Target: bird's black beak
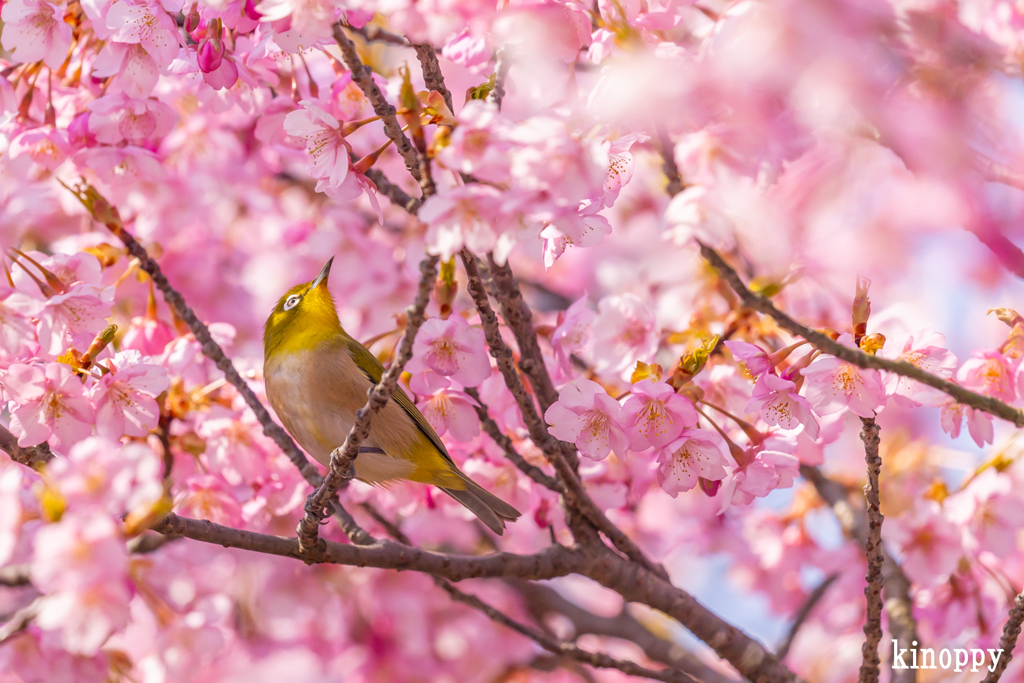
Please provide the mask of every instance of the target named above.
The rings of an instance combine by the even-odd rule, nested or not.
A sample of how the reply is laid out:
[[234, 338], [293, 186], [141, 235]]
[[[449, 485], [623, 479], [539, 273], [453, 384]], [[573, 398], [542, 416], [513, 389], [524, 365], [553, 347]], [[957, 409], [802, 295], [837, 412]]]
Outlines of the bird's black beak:
[[310, 286], [309, 290], [312, 291], [322, 284], [326, 284], [334, 258], [333, 255], [326, 263], [317, 277]]

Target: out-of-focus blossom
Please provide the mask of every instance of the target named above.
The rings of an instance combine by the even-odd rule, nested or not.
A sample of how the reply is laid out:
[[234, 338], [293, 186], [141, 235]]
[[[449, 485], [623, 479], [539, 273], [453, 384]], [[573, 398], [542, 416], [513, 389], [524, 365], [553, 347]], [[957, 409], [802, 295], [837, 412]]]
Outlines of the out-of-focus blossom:
[[965, 361], [957, 372], [957, 380], [966, 387], [1007, 402], [1013, 402], [1016, 398], [1015, 384], [1014, 380], [1015, 370], [1013, 363], [1001, 352], [994, 350], [983, 350], [974, 352], [974, 357]]
[[471, 34], [468, 28], [464, 29], [449, 39], [442, 49], [441, 54], [444, 58], [461, 65], [475, 72], [480, 71], [490, 60], [490, 52], [484, 39]]
[[903, 557], [902, 566], [910, 578], [927, 585], [945, 580], [956, 568], [963, 553], [960, 530], [943, 514], [943, 510], [937, 502], [925, 499], [916, 501], [913, 509], [894, 519], [890, 518], [883, 527], [883, 536], [898, 548]]
[[985, 443], [993, 443], [994, 433], [992, 416], [984, 412], [948, 399], [941, 405], [940, 423], [943, 430], [953, 438], [959, 437], [964, 420], [966, 420], [970, 435], [979, 447], [983, 447]]
[[612, 451], [624, 457], [628, 442], [624, 427], [625, 422], [622, 406], [605, 392], [599, 384], [590, 380], [580, 379], [565, 386], [559, 393], [559, 400], [546, 411], [545, 418], [551, 426], [551, 434], [560, 439], [576, 445], [584, 456], [598, 460], [605, 458]]
[[559, 368], [564, 375], [571, 376], [572, 371], [571, 358], [572, 354], [584, 348], [591, 339], [591, 326], [596, 316], [587, 305], [587, 297], [583, 296], [568, 307], [565, 312], [562, 320], [552, 333], [552, 341]]
[[430, 370], [466, 386], [476, 386], [492, 374], [483, 329], [473, 327], [460, 315], [452, 315], [447, 320], [432, 318], [423, 323], [414, 341], [413, 356], [407, 365], [407, 371], [415, 373]]
[[157, 141], [167, 134], [172, 128], [175, 118], [173, 110], [167, 105], [155, 99], [132, 99], [124, 95], [109, 95], [90, 102], [89, 132], [101, 143], [114, 145], [126, 140], [129, 144], [140, 144], [148, 140]]
[[446, 260], [465, 247], [476, 253], [485, 253], [494, 249], [497, 245], [499, 231], [503, 221], [501, 192], [491, 186], [474, 183], [433, 195], [422, 206], [417, 216], [428, 225], [427, 240], [428, 250]]
[[629, 294], [602, 298], [598, 304], [598, 312], [592, 326], [594, 337], [594, 354], [597, 370], [618, 372], [635, 364], [637, 360], [648, 361], [657, 347], [657, 331], [654, 318], [644, 303], [638, 296]]
[[997, 472], [995, 468], [988, 468], [975, 477], [966, 488], [943, 501], [943, 506], [950, 521], [966, 530], [965, 544], [976, 551], [990, 552], [999, 557], [1006, 557], [1017, 549], [1017, 535], [1024, 522], [1024, 503], [1013, 491], [1013, 481], [1008, 474]]

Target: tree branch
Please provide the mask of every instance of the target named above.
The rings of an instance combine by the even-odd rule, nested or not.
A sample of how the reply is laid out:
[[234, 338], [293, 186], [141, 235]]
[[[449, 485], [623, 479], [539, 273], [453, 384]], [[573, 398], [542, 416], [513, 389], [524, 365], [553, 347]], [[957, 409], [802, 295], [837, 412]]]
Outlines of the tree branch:
[[882, 634], [881, 620], [882, 602], [881, 596], [883, 555], [881, 533], [883, 517], [880, 511], [879, 480], [881, 461], [879, 454], [879, 429], [873, 418], [862, 418], [863, 427], [861, 437], [865, 444], [865, 457], [867, 468], [867, 482], [864, 487], [868, 522], [868, 531], [865, 551], [868, 565], [865, 592], [866, 603], [865, 642], [862, 648], [862, 663], [859, 676], [859, 683], [878, 683], [880, 661], [878, 647]]
[[553, 491], [564, 492], [564, 487], [559, 480], [549, 475], [539, 468], [527, 462], [516, 450], [510, 437], [502, 433], [495, 421], [489, 414], [487, 406], [481, 401], [477, 387], [468, 387], [464, 390], [478, 403], [475, 407], [478, 417], [484, 430], [499, 447], [503, 449], [506, 458], [512, 462], [517, 468], [536, 482]]
[[493, 103], [500, 111], [503, 99], [506, 93], [505, 84], [511, 63], [509, 48], [503, 46], [497, 51], [495, 66], [495, 83], [494, 87], [487, 97], [487, 101]]
[[557, 642], [534, 629], [520, 623], [474, 596], [460, 591], [447, 581], [441, 580], [437, 584], [450, 595], [452, 599], [479, 610], [492, 620], [531, 639], [553, 654], [569, 658], [599, 668], [617, 669], [629, 675], [670, 682], [691, 683], [700, 680], [689, 674], [671, 670], [655, 671], [626, 660], [615, 659], [605, 654], [591, 652], [569, 643]]
[[1012, 659], [1012, 655], [1024, 621], [1024, 591], [1016, 596], [1014, 603], [1009, 612], [1009, 616], [1002, 633], [1000, 640], [1000, 647], [1002, 651], [1002, 655], [996, 664], [995, 669], [987, 674], [982, 683], [997, 683]]
[[54, 455], [46, 442], [30, 447], [21, 447], [17, 444], [18, 439], [12, 433], [0, 425], [0, 449], [6, 452], [15, 462], [34, 469], [38, 465], [48, 462]]
[[417, 44], [413, 46], [420, 64], [426, 86], [429, 90], [436, 91], [441, 94], [449, 110], [454, 113], [451, 93], [446, 86], [435, 48], [428, 44]]
[[667, 581], [667, 574], [664, 569], [648, 559], [636, 544], [611, 522], [589, 497], [565, 456], [563, 449], [572, 447], [550, 436], [545, 424], [538, 414], [536, 406], [523, 385], [514, 365], [512, 351], [501, 337], [497, 317], [490, 303], [478, 267], [476, 257], [464, 248], [460, 253], [468, 277], [467, 288], [476, 305], [490, 350], [498, 365], [506, 384], [516, 400], [533, 441], [540, 447], [554, 467], [565, 486], [564, 498], [567, 506], [579, 512], [621, 552]]
[[572, 623], [575, 637], [588, 634], [619, 639], [631, 642], [640, 647], [649, 659], [660, 662], [708, 683], [733, 683], [734, 680], [709, 667], [696, 657], [678, 645], [654, 635], [624, 607], [615, 617], [601, 617], [573, 603], [548, 586], [537, 583], [512, 579], [506, 581], [523, 595], [529, 610], [538, 623], [542, 623], [547, 614], [556, 613], [566, 617]]
[[365, 175], [374, 183], [380, 193], [384, 194], [393, 204], [400, 207], [410, 214], [415, 216], [422, 205], [422, 200], [409, 195], [397, 185], [392, 182], [378, 169], [371, 168], [366, 171]]
[[44, 597], [40, 596], [28, 605], [16, 611], [2, 624], [0, 624], [0, 644], [2, 644], [27, 628], [40, 611]]
[[1004, 419], [1019, 427], [1024, 427], [1024, 412], [997, 399], [970, 391], [955, 383], [933, 375], [908, 362], [890, 360], [839, 344], [828, 336], [801, 324], [774, 306], [771, 301], [762, 295], [750, 291], [733, 268], [729, 266], [718, 252], [703, 243], [699, 243], [702, 256], [716, 269], [737, 294], [745, 305], [774, 319], [780, 327], [811, 342], [816, 348], [861, 368], [882, 370], [913, 379], [946, 393], [960, 403]]
[[512, 576], [527, 579], [548, 579], [579, 572], [584, 565], [584, 555], [580, 550], [558, 545], [548, 547], [532, 556], [501, 552], [483, 556], [458, 555], [434, 552], [379, 538], [368, 545], [343, 544], [322, 539], [320, 552], [313, 556], [301, 550], [297, 538], [286, 538], [226, 527], [208, 521], [185, 518], [172, 513], [153, 527], [153, 531], [172, 536], [180, 536], [207, 543], [296, 559], [308, 564], [323, 563], [404, 571], [409, 570], [435, 575], [454, 581], [476, 578]]
[[[884, 607], [888, 617], [889, 631], [896, 638], [900, 649], [919, 650], [922, 646], [917, 634], [917, 626], [912, 612], [913, 605], [910, 595], [910, 582], [897, 562], [885, 551], [883, 546], [883, 563], [882, 568]], [[817, 468], [801, 464], [800, 471], [802, 476], [813, 484], [819, 495], [832, 509], [845, 532], [865, 548], [868, 540], [868, 523], [864, 511], [855, 508], [850, 502], [847, 490], [841, 485], [824, 476]], [[917, 671], [910, 669], [893, 669], [892, 683], [915, 683]]]
[[823, 598], [831, 586], [841, 575], [837, 572], [829, 576], [819, 584], [809, 595], [798, 611], [785, 638], [777, 650], [776, 655], [780, 661], [784, 661], [800, 629], [809, 617], [816, 606]]
[[419, 154], [403, 131], [397, 119], [396, 109], [387, 100], [373, 79], [371, 69], [362, 63], [352, 42], [345, 34], [340, 23], [334, 23], [333, 35], [341, 50], [343, 60], [351, 72], [354, 80], [369, 100], [375, 112], [383, 121], [385, 134], [394, 144], [396, 149], [403, 159], [407, 169], [420, 185], [425, 198], [435, 193], [435, 187], [429, 173], [424, 168], [426, 160]]

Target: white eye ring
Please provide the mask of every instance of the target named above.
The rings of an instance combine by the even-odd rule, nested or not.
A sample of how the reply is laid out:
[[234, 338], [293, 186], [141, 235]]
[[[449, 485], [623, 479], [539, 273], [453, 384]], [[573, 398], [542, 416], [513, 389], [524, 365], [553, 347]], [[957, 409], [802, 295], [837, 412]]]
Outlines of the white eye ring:
[[295, 307], [300, 301], [301, 297], [297, 295], [291, 295], [286, 301], [283, 308], [284, 311], [287, 311]]

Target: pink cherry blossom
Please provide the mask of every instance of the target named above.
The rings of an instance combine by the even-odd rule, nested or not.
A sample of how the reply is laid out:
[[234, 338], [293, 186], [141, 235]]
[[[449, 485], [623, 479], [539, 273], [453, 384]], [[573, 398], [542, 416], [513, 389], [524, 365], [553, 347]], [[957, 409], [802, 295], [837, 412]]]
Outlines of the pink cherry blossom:
[[468, 441], [479, 435], [480, 423], [475, 407], [479, 405], [477, 401], [460, 389], [448, 379], [433, 372], [425, 372], [413, 375], [410, 381], [410, 388], [418, 397], [417, 406], [440, 436], [450, 432], [452, 437], [460, 441]]
[[[879, 372], [875, 370], [864, 370], [830, 355], [821, 355], [801, 372], [805, 379], [805, 395], [819, 415], [828, 415], [847, 408], [859, 417], [872, 417], [884, 406], [886, 395]], [[839, 338], [840, 343], [851, 343], [849, 336], [845, 335]]]
[[979, 447], [983, 447], [985, 443], [992, 443], [994, 438], [994, 432], [992, 416], [984, 412], [948, 399], [943, 403], [940, 415], [940, 423], [943, 430], [949, 434], [951, 438], [958, 438], [961, 432], [962, 424], [966, 420], [969, 432], [972, 438]]
[[447, 320], [432, 318], [424, 323], [416, 337], [413, 348], [413, 357], [407, 365], [407, 370], [414, 373], [431, 370], [444, 377], [448, 377], [465, 386], [476, 386], [491, 375], [491, 366], [482, 329], [470, 326], [464, 318], [458, 315], [452, 315]]
[[587, 306], [586, 295], [578, 299], [565, 310], [564, 317], [552, 334], [551, 340], [555, 353], [559, 369], [564, 376], [571, 377], [573, 370], [571, 360], [571, 355], [583, 349], [592, 338], [591, 325], [596, 317], [594, 312]]
[[957, 372], [957, 380], [964, 386], [1007, 402], [1013, 402], [1016, 398], [1015, 381], [1014, 383], [1015, 369], [1014, 364], [1000, 352], [993, 350], [984, 350], [973, 353], [974, 357], [966, 361]]
[[682, 431], [697, 426], [698, 416], [692, 402], [679, 394], [667, 383], [643, 379], [632, 385], [631, 394], [623, 406], [623, 420], [626, 425], [631, 449], [638, 451], [650, 448], [663, 448], [677, 439]]
[[790, 488], [799, 474], [799, 460], [793, 455], [777, 451], [757, 450], [749, 459], [747, 463], [733, 469], [729, 473], [722, 487], [722, 512], [734, 505], [749, 505], [754, 499], [767, 496], [771, 491], [781, 488]]
[[613, 205], [621, 190], [632, 178], [634, 165], [634, 159], [630, 149], [634, 143], [642, 143], [648, 140], [649, 136], [643, 133], [633, 133], [610, 142], [608, 152], [609, 164], [604, 189], [603, 206], [608, 207]]
[[116, 0], [110, 7], [106, 16], [106, 26], [112, 31], [111, 36], [115, 42], [140, 45], [152, 58], [157, 67], [166, 67], [176, 56], [181, 45], [174, 21], [159, 3], [150, 1], [133, 5], [125, 0]]
[[759, 376], [755, 384], [751, 400], [746, 409], [748, 413], [758, 412], [766, 424], [788, 430], [795, 429], [803, 425], [806, 433], [813, 439], [818, 438], [819, 428], [818, 423], [812, 412], [810, 403], [799, 394], [795, 383], [771, 373], [764, 373]]
[[[953, 354], [944, 348], [945, 338], [940, 334], [929, 334], [917, 341], [913, 336], [908, 337], [898, 358], [934, 375], [950, 380], [957, 368], [957, 359]], [[884, 377], [887, 392], [892, 396], [897, 404], [907, 407], [919, 405], [940, 405], [943, 401], [943, 394], [932, 388], [910, 379], [888, 372]]]
[[942, 508], [936, 501], [926, 499], [916, 501], [912, 509], [894, 519], [888, 519], [883, 527], [883, 536], [897, 547], [903, 558], [903, 568], [911, 579], [926, 585], [943, 581], [955, 570], [963, 552], [961, 542], [961, 530], [944, 516]]
[[494, 249], [498, 243], [498, 232], [494, 229], [502, 224], [502, 196], [500, 191], [490, 186], [474, 183], [449, 190], [432, 196], [425, 201], [418, 215], [428, 225], [427, 240], [428, 251], [447, 260], [465, 246], [475, 253], [485, 253]]
[[69, 288], [65, 293], [49, 297], [37, 315], [39, 320], [38, 333], [40, 344], [44, 351], [52, 355], [60, 355], [71, 343], [79, 343], [84, 349], [91, 341], [91, 337], [103, 329], [106, 319], [110, 314], [113, 291], [109, 288], [100, 289], [94, 285], [79, 283]]
[[467, 27], [453, 37], [443, 46], [441, 53], [444, 58], [461, 65], [475, 72], [479, 72], [490, 60], [490, 53], [483, 38], [472, 35]]
[[66, 160], [71, 150], [65, 133], [50, 126], [43, 126], [27, 130], [12, 140], [8, 152], [11, 160], [29, 159], [40, 167], [49, 171], [54, 171]]
[[101, 78], [112, 78], [112, 85], [108, 92], [119, 90], [129, 97], [142, 98], [149, 96], [159, 79], [159, 66], [153, 56], [139, 43], [126, 43], [108, 42], [100, 52], [92, 64], [92, 75]]
[[722, 448], [722, 441], [720, 436], [714, 432], [698, 428], [689, 428], [680, 433], [679, 437], [662, 448], [658, 454], [658, 482], [665, 491], [674, 498], [681, 492], [691, 490], [697, 483], [699, 477], [711, 481], [719, 481], [726, 478], [727, 473], [726, 468], [730, 463]]
[[75, 509], [92, 506], [105, 509], [112, 515], [120, 517], [135, 510], [150, 507], [160, 499], [164, 492], [162, 479], [163, 465], [162, 458], [147, 445], [136, 443], [122, 445], [118, 442], [99, 437], [91, 437], [75, 444], [66, 457], [54, 461], [49, 467], [48, 473], [51, 484], [60, 494], [68, 507]]
[[128, 591], [126, 583], [127, 552], [117, 526], [111, 517], [98, 511], [86, 511], [78, 514], [67, 515], [61, 521], [41, 529], [35, 537], [35, 551], [31, 567], [33, 585], [46, 594], [36, 623], [45, 631], [58, 631], [62, 648], [82, 656], [95, 654], [113, 632], [124, 627], [128, 619]]
[[988, 468], [972, 479], [966, 488], [943, 501], [943, 506], [950, 521], [966, 530], [965, 545], [976, 552], [990, 552], [999, 557], [1007, 557], [1017, 549], [1016, 537], [1024, 521], [1024, 501], [1013, 494], [1014, 481], [1009, 474], [997, 472], [996, 468]]
[[773, 369], [771, 361], [767, 353], [756, 345], [736, 340], [729, 340], [722, 342], [730, 351], [735, 359], [745, 367], [747, 371], [752, 377], [757, 378]]
[[89, 132], [93, 134], [98, 142], [105, 144], [117, 144], [123, 141], [133, 144], [141, 144], [147, 141], [157, 141], [164, 137], [172, 128], [175, 118], [173, 110], [167, 105], [155, 99], [132, 99], [124, 95], [109, 95], [90, 102]]
[[635, 364], [637, 360], [649, 361], [657, 345], [657, 331], [654, 319], [644, 302], [637, 295], [625, 294], [620, 296], [610, 296], [601, 299], [598, 304], [598, 312], [592, 326], [594, 337], [594, 354], [597, 369], [612, 372], [618, 372]]
[[551, 426], [551, 434], [560, 439], [575, 444], [584, 456], [600, 461], [613, 451], [623, 458], [627, 447], [627, 439], [624, 429], [624, 417], [622, 406], [607, 394], [598, 383], [585, 379], [579, 379], [563, 387], [559, 394], [559, 400], [546, 411], [545, 418]]
[[[20, 306], [16, 307], [10, 305], [6, 302], [16, 290], [0, 284], [0, 362], [5, 358], [17, 358], [28, 351], [34, 344], [35, 327], [28, 316], [23, 313], [25, 309]], [[17, 303], [19, 299], [28, 306], [28, 310], [34, 312], [37, 307], [30, 298], [17, 295], [11, 303]]]
[[17, 437], [19, 445], [25, 447], [48, 441], [53, 449], [60, 452], [66, 451], [75, 443], [91, 434], [94, 415], [93, 407], [85, 396], [81, 381], [68, 365], [61, 363], [50, 363], [44, 366], [17, 364], [10, 366], [0, 379], [6, 395], [15, 405], [11, 411], [10, 431]]
[[509, 155], [514, 146], [510, 139], [513, 123], [502, 115], [494, 104], [479, 100], [472, 100], [458, 114], [459, 124], [452, 136], [449, 144], [440, 151], [438, 158], [441, 163], [450, 168], [493, 182], [503, 182], [508, 180], [510, 165]]
[[330, 187], [338, 187], [344, 182], [351, 166], [349, 157], [350, 149], [341, 132], [341, 127], [337, 119], [313, 101], [305, 100], [301, 103], [303, 108], [289, 113], [284, 120], [285, 131], [291, 136], [306, 140], [306, 146], [309, 163], [309, 173], [312, 177], [325, 180]]
[[148, 434], [149, 430], [155, 427], [159, 418], [159, 407], [155, 398], [168, 387], [169, 381], [165, 369], [145, 361], [138, 351], [129, 350], [118, 353], [113, 360], [106, 361], [106, 365], [111, 371], [97, 382], [93, 391], [92, 400], [96, 408], [96, 418], [97, 434], [115, 440], [123, 435], [140, 437]]
[[71, 43], [72, 33], [71, 27], [63, 21], [63, 9], [44, 0], [10, 0], [4, 3], [0, 16], [3, 22], [3, 30], [0, 36], [0, 42], [4, 49], [12, 53], [17, 62], [29, 63], [41, 60], [51, 69], [58, 69], [64, 61]]

